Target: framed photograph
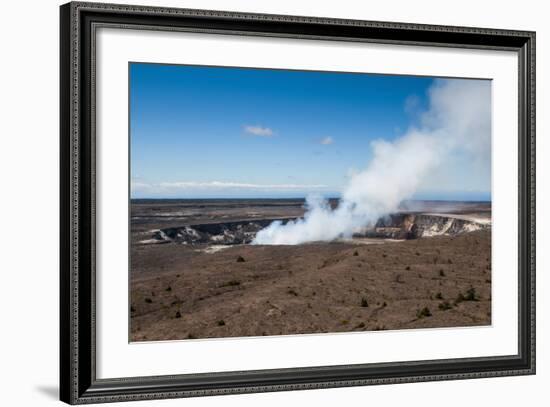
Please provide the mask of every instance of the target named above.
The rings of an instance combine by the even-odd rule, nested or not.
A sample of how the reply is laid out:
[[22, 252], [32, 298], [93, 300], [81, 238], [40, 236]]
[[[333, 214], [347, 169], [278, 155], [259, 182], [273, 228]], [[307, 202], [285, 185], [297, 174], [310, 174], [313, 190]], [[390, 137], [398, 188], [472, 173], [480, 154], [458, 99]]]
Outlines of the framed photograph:
[[61, 310], [61, 400], [73, 404], [487, 377], [535, 374], [535, 36], [533, 32], [90, 3], [61, 5]]

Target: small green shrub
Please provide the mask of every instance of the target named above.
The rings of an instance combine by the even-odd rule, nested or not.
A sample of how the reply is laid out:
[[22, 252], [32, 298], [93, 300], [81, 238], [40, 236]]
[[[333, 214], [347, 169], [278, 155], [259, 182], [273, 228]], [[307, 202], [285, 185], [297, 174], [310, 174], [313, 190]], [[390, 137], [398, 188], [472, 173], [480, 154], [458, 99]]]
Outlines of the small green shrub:
[[467, 301], [479, 301], [475, 288], [472, 287], [466, 291], [466, 295], [464, 296], [464, 300]]
[[452, 308], [452, 306], [448, 301], [444, 301], [438, 305], [438, 308], [443, 311], [448, 310]]
[[220, 287], [224, 287], [239, 286], [241, 284], [240, 281], [236, 280], [231, 280], [227, 282], [222, 284]]
[[298, 296], [298, 294], [294, 289], [290, 289], [286, 292], [291, 295]]
[[421, 318], [428, 317], [432, 316], [431, 312], [428, 307], [425, 307], [420, 310], [417, 311], [417, 318]]

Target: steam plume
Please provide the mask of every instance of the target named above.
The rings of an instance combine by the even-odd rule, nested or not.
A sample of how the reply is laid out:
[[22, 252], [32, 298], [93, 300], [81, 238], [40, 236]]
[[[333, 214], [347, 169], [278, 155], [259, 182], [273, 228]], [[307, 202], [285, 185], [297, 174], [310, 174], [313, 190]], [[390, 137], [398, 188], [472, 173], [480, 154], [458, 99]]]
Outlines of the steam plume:
[[382, 139], [372, 142], [373, 157], [366, 169], [352, 176], [349, 183], [344, 189], [338, 207], [332, 209], [326, 200], [318, 196], [308, 196], [306, 200], [306, 212], [303, 218], [283, 224], [278, 220], [256, 234], [253, 244], [291, 245], [314, 241], [327, 241], [342, 237], [349, 237], [358, 229], [373, 224], [381, 217], [396, 211], [403, 200], [412, 198], [424, 179], [441, 165], [455, 152], [468, 155], [471, 159], [490, 163], [491, 133], [491, 90], [489, 81], [471, 80], [437, 80], [429, 91], [429, 109], [421, 115], [418, 127], [410, 128], [405, 135], [391, 142]]

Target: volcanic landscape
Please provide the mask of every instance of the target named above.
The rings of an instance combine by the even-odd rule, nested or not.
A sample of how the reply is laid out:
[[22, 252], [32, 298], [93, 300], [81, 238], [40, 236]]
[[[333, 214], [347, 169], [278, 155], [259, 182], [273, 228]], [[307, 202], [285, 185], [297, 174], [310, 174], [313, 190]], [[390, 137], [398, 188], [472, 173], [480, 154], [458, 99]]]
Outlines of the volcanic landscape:
[[[304, 199], [210, 199], [206, 200], [131, 200], [130, 341], [144, 341], [338, 332], [491, 325], [491, 203], [469, 202], [410, 201], [403, 204], [398, 212], [380, 219], [375, 225], [356, 230], [352, 237], [328, 242], [314, 242], [296, 245], [251, 245], [257, 232], [277, 220], [285, 223], [304, 216]], [[331, 200], [330, 205], [335, 208], [339, 201]]]

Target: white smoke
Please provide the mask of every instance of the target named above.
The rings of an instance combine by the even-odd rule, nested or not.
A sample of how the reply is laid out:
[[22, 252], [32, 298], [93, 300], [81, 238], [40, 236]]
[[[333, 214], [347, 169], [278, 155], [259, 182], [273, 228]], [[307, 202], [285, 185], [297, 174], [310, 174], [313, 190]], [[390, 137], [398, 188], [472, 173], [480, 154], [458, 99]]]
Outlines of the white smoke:
[[489, 81], [473, 80], [437, 80], [429, 91], [429, 109], [421, 115], [417, 128], [413, 127], [403, 136], [391, 142], [380, 139], [372, 143], [373, 157], [366, 169], [353, 175], [343, 191], [338, 207], [332, 209], [327, 201], [318, 196], [309, 196], [306, 201], [306, 212], [303, 218], [284, 224], [277, 220], [256, 234], [253, 244], [291, 245], [314, 241], [328, 241], [343, 237], [349, 237], [360, 228], [373, 224], [381, 217], [396, 211], [402, 201], [412, 198], [421, 183], [455, 152], [466, 154], [474, 161], [490, 162], [491, 130], [491, 90]]

